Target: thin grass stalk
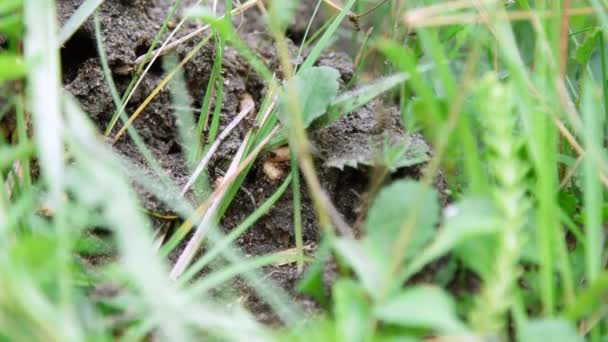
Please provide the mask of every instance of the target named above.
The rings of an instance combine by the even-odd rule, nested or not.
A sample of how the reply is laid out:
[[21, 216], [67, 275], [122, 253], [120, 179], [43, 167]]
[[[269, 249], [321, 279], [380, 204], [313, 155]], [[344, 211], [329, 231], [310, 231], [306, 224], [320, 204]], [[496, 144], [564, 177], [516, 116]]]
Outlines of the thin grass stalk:
[[[24, 105], [24, 97], [21, 95], [17, 95], [15, 101], [15, 106], [17, 125], [17, 131], [19, 144], [24, 144], [29, 141], [27, 124], [28, 122], [28, 116], [25, 110]], [[21, 159], [21, 163], [23, 170], [23, 181], [24, 187], [26, 191], [30, 189], [32, 185], [31, 164], [29, 157], [25, 157]]]
[[583, 95], [583, 111], [585, 131], [585, 137], [586, 149], [590, 152], [585, 155], [583, 163], [584, 184], [583, 188], [584, 194], [585, 224], [585, 235], [586, 239], [585, 256], [586, 261], [585, 274], [589, 282], [593, 282], [599, 275], [602, 269], [602, 250], [604, 235], [603, 233], [602, 222], [603, 190], [599, 183], [599, 176], [597, 168], [597, 151], [601, 150], [603, 142], [603, 127], [597, 123], [603, 122], [597, 104], [599, 102], [592, 83], [587, 83]]
[[[223, 190], [211, 197], [211, 202], [196, 230], [172, 269], [169, 276], [172, 280], [176, 280], [181, 276], [193, 259], [195, 254], [200, 246], [207, 231], [211, 225], [215, 224], [216, 219], [216, 212], [219, 207], [227, 189]], [[239, 149], [236, 153], [230, 166], [226, 173], [227, 177], [235, 174], [245, 150], [250, 135], [248, 135], [246, 139], [243, 140]]]
[[183, 195], [189, 191], [196, 181], [200, 175], [205, 169], [208, 163], [212, 157], [219, 147], [222, 141], [226, 139], [231, 132], [238, 126], [245, 117], [249, 115], [254, 108], [253, 100], [251, 100], [243, 107], [241, 111], [228, 125], [221, 133], [218, 138], [214, 140], [213, 144], [208, 148], [206, 153], [190, 177], [186, 185], [182, 188], [181, 194]]
[[199, 272], [205, 267], [214, 259], [222, 253], [225, 248], [229, 248], [232, 243], [246, 232], [254, 223], [271, 210], [273, 205], [282, 197], [292, 180], [292, 176], [290, 174], [278, 189], [261, 205], [242, 222], [238, 226], [231, 230], [229, 234], [219, 241], [213, 244], [207, 252], [189, 268], [179, 280], [180, 284], [187, 284]]
[[[147, 52], [138, 59], [142, 59], [142, 63], [139, 63], [134, 75], [126, 89], [120, 102], [126, 109], [126, 104], [134, 92], [138, 84], [148, 71], [148, 68], [143, 74], [146, 63], [149, 59], [158, 43], [168, 27], [170, 21], [175, 14], [182, 0], [176, 0], [174, 4], [158, 32], [155, 36]], [[118, 105], [111, 119], [106, 128], [104, 135], [108, 137], [118, 120], [124, 113], [124, 107], [122, 110], [120, 105]], [[150, 63], [149, 67], [151, 67]]]
[[[202, 40], [188, 54], [178, 65], [175, 69], [162, 79], [160, 83], [151, 93], [129, 118], [124, 125], [115, 136], [112, 140], [112, 144], [115, 144], [122, 136], [128, 128], [132, 125], [135, 120], [143, 111], [147, 106], [154, 98], [168, 83], [187, 62], [196, 55], [197, 52], [211, 39], [212, 35], [210, 34]], [[123, 108], [121, 111], [125, 109]]]
[[608, 69], [607, 62], [605, 38], [603, 34], [599, 34], [599, 44], [601, 63], [601, 68], [602, 80], [601, 84], [602, 86], [604, 117], [604, 121], [607, 126], [605, 131], [608, 135]]
[[[238, 166], [233, 172], [227, 172], [222, 183], [205, 202], [198, 207], [192, 217], [185, 221], [178, 230], [178, 241], [170, 240], [168, 244], [176, 245], [190, 230], [196, 221], [206, 214], [213, 203], [215, 198], [222, 197], [229, 186], [253, 161], [265, 146], [279, 130], [281, 126], [276, 126], [270, 133]], [[192, 242], [191, 247], [187, 253], [183, 252], [181, 257], [182, 261], [179, 265], [175, 265], [172, 271], [173, 279], [177, 279], [183, 272], [191, 260], [195, 251], [194, 245], [199, 245], [205, 232], [199, 234]], [[211, 222], [210, 217], [206, 221]], [[202, 226], [202, 229], [206, 229], [206, 226]], [[242, 144], [244, 147], [246, 144]]]
[[[223, 101], [223, 87], [222, 64], [224, 51], [224, 47], [225, 43], [222, 38], [218, 35], [216, 41], [220, 43], [216, 47], [216, 59], [217, 63], [216, 80], [215, 78], [216, 86], [216, 97], [215, 106], [211, 122], [209, 129], [207, 140], [207, 147], [214, 142], [219, 128], [220, 118]], [[207, 149], [203, 149], [204, 152]]]
[[[169, 191], [176, 194], [178, 192], [173, 185], [172, 181], [163, 169], [157, 159], [147, 147], [139, 134], [133, 127], [129, 127], [127, 130], [128, 135], [133, 141], [138, 150], [143, 156], [145, 160], [150, 167]], [[97, 13], [95, 16], [95, 31], [98, 54], [99, 54], [104, 76], [111, 93], [116, 106], [116, 110], [119, 109], [121, 101], [118, 96], [118, 92], [109, 66], [107, 60], [104, 49], [100, 23]], [[124, 112], [120, 113], [120, 114], [125, 122], [128, 120]], [[180, 0], [177, 1], [178, 4]]]
[[303, 238], [302, 221], [301, 191], [300, 180], [300, 174], [297, 160], [297, 156], [294, 150], [290, 149], [291, 176], [293, 180], [292, 184], [293, 200], [293, 215], [294, 233], [297, 252], [297, 269], [298, 273], [302, 272], [304, 265]]

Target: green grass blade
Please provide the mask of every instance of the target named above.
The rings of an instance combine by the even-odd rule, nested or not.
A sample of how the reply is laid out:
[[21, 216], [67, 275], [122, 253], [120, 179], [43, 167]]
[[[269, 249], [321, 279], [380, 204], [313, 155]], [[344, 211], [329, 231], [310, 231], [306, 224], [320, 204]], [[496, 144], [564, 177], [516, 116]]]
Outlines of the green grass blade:
[[32, 63], [28, 80], [28, 104], [31, 109], [35, 140], [37, 144], [42, 172], [49, 188], [53, 202], [58, 206], [63, 202], [64, 170], [64, 156], [62, 135], [64, 127], [63, 119], [60, 110], [60, 92], [61, 88], [58, 43], [55, 33], [56, 29], [55, 2], [51, 0], [33, 0], [24, 2], [25, 22], [27, 26], [25, 41], [25, 55]]
[[85, 22], [93, 13], [103, 2], [105, 0], [85, 0], [66, 22], [59, 32], [58, 38], [59, 42], [58, 46], [63, 46], [70, 38]]
[[222, 253], [225, 248], [229, 248], [230, 244], [232, 243], [242, 235], [256, 222], [271, 209], [274, 204], [282, 197], [289, 185], [292, 179], [290, 174], [285, 180], [281, 186], [261, 205], [242, 222], [238, 226], [231, 230], [229, 234], [220, 241], [216, 242], [210, 250], [204, 254], [204, 256], [193, 264], [184, 274], [179, 281], [184, 284], [189, 282], [192, 278], [206, 266], [215, 258]]
[[583, 97], [583, 110], [585, 134], [585, 142], [587, 153], [583, 161], [584, 183], [583, 189], [584, 193], [585, 223], [586, 244], [585, 248], [586, 264], [586, 275], [590, 282], [597, 278], [603, 267], [602, 257], [603, 249], [603, 226], [602, 221], [603, 193], [603, 189], [599, 179], [598, 162], [601, 158], [600, 153], [603, 140], [603, 127], [597, 123], [603, 122], [602, 121], [598, 104], [602, 102], [594, 95], [595, 89], [593, 83], [587, 83], [584, 90]]
[[299, 69], [299, 70], [303, 70], [312, 67], [316, 62], [320, 56], [323, 51], [327, 48], [331, 40], [331, 38], [335, 33], [339, 26], [347, 15], [354, 4], [355, 4], [356, 0], [349, 0], [344, 6], [338, 16], [334, 19], [330, 25], [323, 34]]

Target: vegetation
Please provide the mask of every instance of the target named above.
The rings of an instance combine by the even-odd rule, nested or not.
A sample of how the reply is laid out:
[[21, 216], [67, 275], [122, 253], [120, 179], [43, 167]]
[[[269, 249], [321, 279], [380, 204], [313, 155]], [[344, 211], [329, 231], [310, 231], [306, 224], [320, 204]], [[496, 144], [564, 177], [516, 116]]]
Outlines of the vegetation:
[[[116, 89], [105, 54], [97, 9], [103, 1], [86, 0], [62, 27], [58, 27], [54, 0], [1, 0], [0, 15], [0, 341], [57, 340], [172, 340], [348, 341], [431, 340], [603, 341], [608, 339], [608, 278], [604, 226], [607, 216], [608, 165], [605, 134], [608, 127], [608, 75], [605, 43], [608, 38], [608, 4], [598, 0], [529, 1], [455, 0], [451, 1], [349, 0], [319, 0], [317, 10], [332, 15], [318, 32], [307, 32], [298, 53], [307, 48], [306, 58], [296, 65], [286, 35], [297, 2], [251, 0], [241, 3], [224, 2], [225, 14], [217, 15], [217, 0], [192, 7], [184, 20], [205, 24], [187, 57], [180, 62], [169, 52], [184, 41], [172, 39], [185, 23], [172, 21], [181, 2], [177, 0], [146, 54], [136, 64], [132, 82], [123, 95]], [[379, 97], [398, 106], [407, 134], [421, 133], [430, 143], [432, 153], [409, 146], [385, 146], [381, 159], [364, 161], [377, 171], [369, 189], [369, 203], [359, 235], [340, 218], [319, 180], [307, 134], [341, 118]], [[168, 85], [175, 109], [189, 106], [182, 68], [205, 44], [214, 44], [214, 63], [199, 113], [176, 109], [180, 141], [191, 175], [182, 190], [166, 176], [133, 125], [151, 100]], [[88, 19], [95, 22], [98, 54], [117, 109], [105, 128], [106, 141], [77, 102], [61, 85], [60, 48]], [[287, 145], [292, 165], [276, 192], [228, 234], [217, 228], [259, 154]], [[291, 187], [293, 191], [295, 253], [279, 253], [247, 257], [235, 243]], [[251, 97], [241, 100], [240, 112], [228, 131], [219, 130], [223, 93], [223, 55], [230, 46], [266, 84], [263, 100], [256, 104]], [[271, 70], [241, 38], [231, 18], [255, 6], [262, 12], [277, 52], [281, 70]], [[223, 299], [216, 290], [236, 277], [244, 279], [280, 319], [281, 326], [264, 325], [239, 304]], [[252, 114], [254, 119], [220, 184], [210, 188], [205, 177], [208, 162], [231, 129]], [[158, 213], [144, 212], [133, 189], [132, 179], [171, 207], [178, 228], [161, 246], [149, 219]], [[302, 274], [297, 291], [314, 298], [322, 310], [311, 317], [289, 293], [265, 277], [262, 268], [279, 263], [295, 263]], [[356, 71], [352, 81], [340, 88], [338, 71], [315, 63], [337, 40], [350, 41]], [[301, 189], [311, 197], [318, 220], [321, 239], [313, 255], [304, 254]], [[137, 86], [163, 54], [164, 79], [133, 114], [125, 110]], [[125, 134], [133, 140], [160, 183], [109, 147]], [[422, 179], [387, 180], [391, 171], [424, 161]], [[326, 285], [322, 270], [329, 259], [337, 263], [337, 275]], [[434, 189], [435, 179], [445, 176], [449, 189]], [[183, 195], [193, 188], [197, 196], [196, 208]], [[450, 203], [442, 208], [441, 195], [449, 193]], [[179, 256], [173, 265], [167, 261], [171, 252]], [[109, 231], [108, 236], [96, 233], [100, 227]]]

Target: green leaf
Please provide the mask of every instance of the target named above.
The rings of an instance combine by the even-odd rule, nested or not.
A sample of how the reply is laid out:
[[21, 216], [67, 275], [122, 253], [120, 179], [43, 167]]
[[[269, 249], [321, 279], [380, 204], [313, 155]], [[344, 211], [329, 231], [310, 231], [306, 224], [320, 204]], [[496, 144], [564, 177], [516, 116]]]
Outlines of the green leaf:
[[0, 172], [7, 168], [12, 167], [14, 161], [19, 159], [30, 158], [34, 156], [36, 151], [35, 145], [31, 142], [28, 141], [14, 146], [0, 146]]
[[229, 20], [225, 20], [228, 16], [219, 16], [206, 6], [198, 6], [190, 10], [186, 13], [189, 17], [196, 18], [200, 20], [205, 23], [209, 24], [213, 29], [213, 31], [218, 33], [223, 39], [228, 39], [233, 36], [232, 28], [231, 28]]
[[401, 168], [409, 167], [427, 162], [429, 158], [429, 148], [425, 141], [415, 136], [404, 136], [402, 132], [384, 131], [385, 139], [383, 142], [371, 139], [369, 135], [351, 135], [339, 145], [323, 142], [321, 143], [324, 151], [322, 158], [324, 159], [324, 166], [337, 168], [343, 170], [345, 166], [356, 168], [363, 166], [369, 166], [374, 167], [379, 166], [384, 167], [393, 172]]
[[22, 5], [22, 0], [3, 0], [0, 4], [0, 15], [7, 15], [14, 11], [18, 10]]
[[[337, 94], [339, 86], [338, 79], [339, 73], [336, 69], [325, 66], [313, 67], [299, 72], [294, 78], [297, 88], [298, 95], [297, 99], [300, 109], [305, 128], [311, 125], [313, 121], [323, 115], [326, 111], [330, 103]], [[291, 114], [289, 104], [290, 99], [286, 91], [284, 92], [280, 101], [279, 113], [279, 118], [284, 125], [288, 126], [290, 121]]]
[[581, 64], [584, 68], [588, 64], [594, 49], [597, 45], [597, 39], [601, 31], [597, 28], [593, 29], [586, 37], [582, 44], [579, 45], [576, 49], [575, 56], [575, 60]]
[[23, 32], [23, 16], [20, 14], [15, 14], [5, 17], [0, 17], [0, 33], [4, 34], [10, 38], [17, 38], [21, 36]]
[[364, 86], [354, 90], [343, 93], [332, 101], [328, 117], [323, 123], [324, 126], [339, 119], [344, 115], [353, 111], [368, 103], [373, 99], [409, 79], [409, 75], [405, 73], [398, 73], [393, 75], [383, 78], [369, 85]]
[[363, 286], [369, 294], [374, 294], [381, 287], [388, 264], [386, 261], [372, 255], [363, 246], [360, 242], [352, 239], [344, 238], [335, 240], [334, 245], [337, 254], [347, 262], [357, 275]]
[[409, 74], [408, 84], [415, 92], [419, 99], [420, 103], [424, 108], [424, 115], [422, 118], [427, 125], [431, 127], [437, 123], [443, 120], [442, 116], [443, 111], [441, 107], [436, 94], [430, 84], [423, 75], [423, 72], [428, 70], [421, 68], [416, 56], [412, 51], [400, 44], [394, 41], [385, 39], [379, 41], [377, 47], [379, 51], [385, 55], [387, 59], [399, 69]]
[[12, 80], [20, 79], [26, 75], [27, 69], [26, 65], [21, 58], [21, 57], [15, 54], [7, 53], [2, 53], [0, 56], [0, 82], [4, 82]]
[[585, 340], [580, 336], [578, 335], [575, 326], [565, 320], [555, 319], [545, 319], [543, 320], [532, 321], [524, 324], [519, 334], [518, 341], [523, 342], [552, 341], [550, 342], [582, 342]]
[[314, 260], [313, 264], [309, 266], [304, 275], [297, 283], [297, 291], [310, 296], [323, 306], [325, 306], [329, 301], [328, 295], [326, 293], [323, 280], [324, 265], [331, 252], [331, 240], [325, 237], [321, 242], [315, 254]]
[[409, 167], [429, 161], [429, 147], [420, 139], [406, 139], [395, 144], [391, 144], [387, 141], [385, 141], [382, 152], [383, 152], [383, 156], [382, 165], [391, 171], [394, 172], [401, 168]]
[[379, 194], [373, 204], [366, 221], [366, 246], [377, 246], [374, 248], [382, 248], [387, 254], [391, 252], [390, 248], [403, 229], [412, 229], [409, 235], [410, 239], [407, 248], [406, 258], [415, 255], [426, 242], [433, 236], [438, 220], [439, 211], [438, 196], [435, 190], [428, 186], [418, 182], [402, 180], [385, 187]]
[[477, 237], [475, 240], [468, 240], [462, 241], [459, 245], [455, 247], [454, 255], [469, 268], [485, 279], [492, 276], [495, 265], [495, 252], [498, 245], [498, 241], [496, 235], [485, 235]]
[[457, 317], [453, 302], [449, 295], [437, 287], [423, 286], [416, 286], [404, 290], [377, 307], [375, 311], [376, 318], [384, 322], [409, 327], [416, 327], [429, 329], [436, 332], [447, 333], [466, 333], [466, 328]]
[[373, 334], [372, 311], [371, 305], [365, 295], [365, 293], [359, 284], [349, 279], [341, 279], [333, 286], [334, 312], [336, 322], [338, 341], [368, 341]]
[[603, 305], [602, 301], [599, 301], [598, 298], [605, 298], [608, 294], [608, 273], [602, 272], [596, 279], [577, 295], [576, 300], [567, 307], [564, 313], [564, 317], [565, 317], [572, 321], [578, 321], [588, 315], [599, 307]]
[[496, 210], [491, 201], [484, 198], [466, 198], [460, 202], [445, 208], [446, 216], [444, 225], [435, 239], [423, 252], [416, 256], [408, 266], [403, 277], [405, 280], [422, 269], [425, 265], [437, 259], [450, 251], [455, 247], [465, 242], [474, 240], [478, 243], [478, 238], [483, 237], [496, 232], [498, 217]]

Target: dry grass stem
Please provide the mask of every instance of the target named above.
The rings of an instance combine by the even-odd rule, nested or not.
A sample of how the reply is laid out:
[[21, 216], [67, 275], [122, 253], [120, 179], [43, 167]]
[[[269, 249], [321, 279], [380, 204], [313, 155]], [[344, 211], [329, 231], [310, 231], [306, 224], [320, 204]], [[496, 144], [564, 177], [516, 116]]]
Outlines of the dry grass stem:
[[207, 165], [213, 155], [219, 147], [222, 141], [226, 139], [231, 132], [238, 126], [238, 124], [254, 110], [255, 104], [251, 96], [247, 95], [246, 99], [241, 102], [241, 111], [229, 124], [221, 133], [214, 142], [189, 179], [187, 183], [183, 188], [181, 192], [182, 196], [189, 191]]
[[[462, 13], [447, 15], [442, 15], [431, 17], [421, 16], [421, 12], [407, 12], [402, 19], [403, 24], [409, 27], [432, 27], [452, 25], [463, 24], [478, 24], [484, 21], [483, 16], [478, 13]], [[509, 11], [505, 12], [494, 13], [492, 19], [497, 20], [517, 21], [528, 20], [533, 20], [536, 18], [549, 18], [554, 15], [551, 11]], [[584, 7], [580, 8], [572, 8], [568, 10], [564, 10], [564, 14], [570, 16], [580, 16], [593, 14], [595, 10], [591, 7]]]

